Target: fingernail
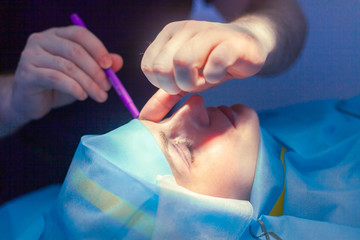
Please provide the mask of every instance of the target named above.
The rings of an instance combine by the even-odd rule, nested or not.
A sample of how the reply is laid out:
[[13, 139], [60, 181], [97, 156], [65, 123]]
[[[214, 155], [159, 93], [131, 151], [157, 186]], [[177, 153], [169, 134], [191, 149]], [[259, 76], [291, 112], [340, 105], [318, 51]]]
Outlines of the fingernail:
[[105, 55], [102, 59], [100, 63], [100, 66], [105, 69], [106, 69], [110, 67], [111, 67], [112, 63], [112, 60], [109, 55]]
[[98, 95], [98, 99], [100, 102], [104, 102], [107, 98], [107, 93], [103, 91], [100, 91]]
[[83, 100], [82, 101], [86, 99], [88, 96], [86, 92], [83, 92], [81, 95], [81, 99], [79, 100]]

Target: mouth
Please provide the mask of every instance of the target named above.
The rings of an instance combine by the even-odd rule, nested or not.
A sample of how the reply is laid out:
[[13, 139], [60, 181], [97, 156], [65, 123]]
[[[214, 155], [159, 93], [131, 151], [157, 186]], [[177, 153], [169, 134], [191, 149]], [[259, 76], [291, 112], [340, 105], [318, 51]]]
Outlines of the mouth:
[[236, 129], [235, 121], [234, 112], [230, 109], [232, 108], [223, 105], [217, 108], [229, 119], [229, 120]]

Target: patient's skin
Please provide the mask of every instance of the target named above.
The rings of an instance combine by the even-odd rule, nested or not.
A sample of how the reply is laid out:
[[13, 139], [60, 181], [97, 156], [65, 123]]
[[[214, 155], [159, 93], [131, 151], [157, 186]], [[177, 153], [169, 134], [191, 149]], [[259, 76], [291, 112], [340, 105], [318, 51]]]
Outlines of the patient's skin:
[[[224, 106], [217, 108], [205, 108], [202, 97], [196, 95], [189, 98], [183, 106], [175, 113], [171, 117], [157, 123], [150, 121], [141, 120], [144, 124], [152, 133], [158, 142], [167, 159], [177, 183], [182, 186], [194, 192], [217, 197], [249, 200], [255, 172], [259, 143], [259, 123], [257, 115], [252, 109], [240, 104], [234, 105], [230, 108]], [[232, 117], [228, 118], [227, 110]]]

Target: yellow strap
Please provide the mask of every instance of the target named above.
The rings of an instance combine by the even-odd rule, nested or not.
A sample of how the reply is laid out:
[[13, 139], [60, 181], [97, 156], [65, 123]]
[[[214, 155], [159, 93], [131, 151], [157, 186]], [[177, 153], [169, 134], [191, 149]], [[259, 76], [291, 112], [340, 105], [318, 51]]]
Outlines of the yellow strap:
[[285, 164], [284, 155], [287, 150], [286, 150], [283, 146], [281, 150], [281, 154], [280, 158], [283, 165], [284, 173], [284, 184], [282, 192], [279, 197], [277, 201], [274, 206], [269, 215], [272, 216], [282, 216], [283, 214], [284, 201], [285, 191], [285, 185], [286, 177]]
[[151, 238], [154, 227], [155, 221], [154, 217], [151, 216], [125, 200], [115, 195], [102, 187], [90, 179], [83, 173], [81, 169], [77, 169], [72, 179], [72, 183], [80, 195], [88, 201], [99, 209], [113, 218], [117, 220], [128, 227], [134, 229], [143, 234], [147, 237]]

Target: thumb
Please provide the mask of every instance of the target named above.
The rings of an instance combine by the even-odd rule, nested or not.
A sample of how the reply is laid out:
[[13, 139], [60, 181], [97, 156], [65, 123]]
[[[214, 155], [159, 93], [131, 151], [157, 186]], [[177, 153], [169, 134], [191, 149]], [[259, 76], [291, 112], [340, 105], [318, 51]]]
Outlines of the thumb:
[[155, 122], [158, 122], [164, 118], [178, 101], [185, 95], [186, 95], [186, 92], [181, 92], [175, 95], [171, 95], [160, 88], [148, 101], [144, 106], [141, 111], [139, 117], [139, 119], [143, 120], [147, 120]]

